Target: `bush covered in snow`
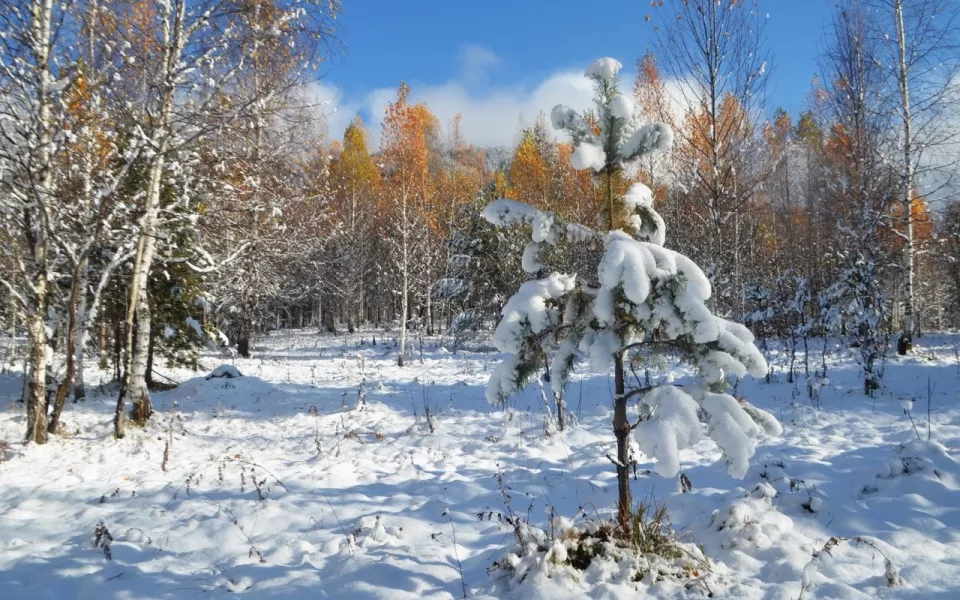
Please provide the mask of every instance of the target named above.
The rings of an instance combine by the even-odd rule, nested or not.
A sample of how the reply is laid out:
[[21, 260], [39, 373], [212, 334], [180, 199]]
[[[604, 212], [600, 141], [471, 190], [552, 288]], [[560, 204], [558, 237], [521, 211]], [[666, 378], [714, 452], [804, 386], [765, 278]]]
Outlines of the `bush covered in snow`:
[[634, 513], [631, 539], [622, 539], [613, 523], [588, 519], [578, 524], [563, 518], [557, 519], [550, 534], [521, 520], [512, 520], [517, 543], [508, 554], [494, 564], [494, 568], [509, 574], [508, 587], [519, 592], [526, 586], [544, 586], [544, 580], [565, 589], [594, 589], [600, 583], [631, 588], [656, 584], [670, 585], [699, 591], [705, 595], [712, 594], [723, 580], [715, 573], [715, 567], [696, 545], [680, 540], [670, 526], [665, 507], [640, 504]]

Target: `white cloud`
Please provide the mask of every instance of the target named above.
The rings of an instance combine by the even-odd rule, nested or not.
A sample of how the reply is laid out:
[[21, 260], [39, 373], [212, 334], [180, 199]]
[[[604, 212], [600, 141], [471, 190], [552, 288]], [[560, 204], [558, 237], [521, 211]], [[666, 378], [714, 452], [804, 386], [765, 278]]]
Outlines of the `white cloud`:
[[[512, 145], [521, 126], [531, 125], [542, 111], [548, 114], [555, 104], [564, 103], [578, 110], [591, 107], [592, 83], [582, 75], [582, 69], [559, 70], [533, 85], [486, 85], [490, 72], [500, 64], [500, 58], [488, 49], [477, 46], [464, 46], [458, 56], [460, 64], [457, 75], [449, 81], [437, 84], [411, 84], [411, 101], [426, 103], [445, 129], [456, 114], [462, 114], [461, 131], [467, 141], [480, 146]], [[360, 111], [370, 132], [372, 145], [377, 145], [380, 135], [380, 124], [386, 105], [396, 97], [396, 87], [377, 88], [359, 97], [346, 97], [333, 81], [316, 83], [311, 94], [326, 104], [322, 108], [325, 115], [330, 138], [339, 138], [351, 120]]]
[[[488, 85], [489, 75], [501, 62], [500, 58], [487, 48], [469, 45], [460, 49], [458, 74], [448, 81], [437, 84], [410, 83], [412, 102], [424, 102], [438, 118], [445, 130], [456, 114], [462, 114], [461, 131], [467, 141], [481, 147], [514, 145], [521, 127], [532, 125], [542, 110], [547, 116], [556, 104], [563, 103], [579, 111], [592, 107], [592, 82], [583, 75], [583, 67], [590, 62], [585, 60], [582, 66], [561, 69], [533, 84]], [[375, 147], [380, 139], [380, 122], [387, 104], [396, 97], [396, 87], [376, 88], [359, 97], [346, 97], [334, 83], [324, 82], [316, 86], [316, 97], [330, 102], [324, 107], [330, 139], [339, 138], [359, 110], [370, 133], [370, 146]], [[631, 68], [622, 71], [622, 88], [624, 93], [631, 93], [634, 74]]]

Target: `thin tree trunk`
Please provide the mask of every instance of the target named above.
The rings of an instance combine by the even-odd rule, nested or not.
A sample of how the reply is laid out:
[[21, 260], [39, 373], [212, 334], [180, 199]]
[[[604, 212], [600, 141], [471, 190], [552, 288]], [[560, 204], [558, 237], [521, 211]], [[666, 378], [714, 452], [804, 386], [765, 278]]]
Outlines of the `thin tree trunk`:
[[[76, 374], [74, 378], [73, 392], [74, 396], [74, 402], [79, 402], [85, 400], [86, 395], [84, 362], [86, 345], [89, 338], [89, 328], [83, 328], [78, 333], [74, 350], [76, 367]], [[85, 301], [82, 310], [86, 310]]]
[[113, 328], [114, 360], [114, 380], [120, 383], [123, 379], [123, 361], [122, 357], [123, 343], [123, 335], [119, 324], [115, 324]]
[[903, 18], [903, 0], [895, 0], [894, 4], [897, 30], [899, 57], [898, 81], [901, 95], [901, 105], [904, 130], [904, 140], [903, 207], [905, 223], [904, 266], [904, 314], [900, 342], [898, 346], [899, 355], [905, 354], [911, 350], [913, 334], [916, 326], [914, 313], [915, 307], [915, 294], [914, 289], [915, 279], [913, 249], [913, 215], [912, 217], [914, 173], [912, 150], [912, 126], [908, 68], [906, 58], [906, 37]]
[[[74, 351], [77, 371], [74, 380], [74, 401], [82, 401], [85, 397], [84, 361], [87, 343], [92, 328], [97, 317], [103, 292], [108, 284], [114, 270], [130, 256], [126, 253], [118, 251], [114, 256], [103, 268], [97, 285], [89, 296], [86, 291], [88, 282], [87, 267], [83, 269], [79, 311], [79, 322]], [[101, 321], [100, 332], [100, 338], [101, 368], [105, 369], [106, 343], [106, 332], [105, 323]]]
[[408, 257], [408, 230], [407, 215], [406, 196], [405, 193], [402, 200], [401, 213], [401, 243], [402, 247], [401, 252], [401, 275], [402, 279], [401, 294], [400, 329], [398, 366], [403, 367], [406, 344], [407, 315], [409, 306]]
[[566, 408], [563, 390], [560, 392], [555, 394], [555, 398], [557, 413], [557, 418], [558, 430], [562, 432], [565, 430], [565, 416]]
[[632, 499], [629, 476], [630, 453], [629, 448], [629, 437], [631, 429], [627, 415], [627, 400], [625, 392], [625, 376], [623, 358], [623, 352], [621, 351], [614, 355], [615, 381], [614, 410], [613, 426], [617, 443], [617, 451], [618, 515], [618, 523], [622, 534], [625, 538], [629, 536], [631, 528]]
[[149, 377], [151, 338], [151, 312], [148, 294], [144, 288], [137, 303], [134, 351], [130, 367], [130, 382], [129, 393], [132, 404], [132, 419], [138, 425], [142, 426], [153, 412], [149, 393]]
[[48, 432], [56, 434], [59, 426], [60, 418], [66, 399], [73, 384], [76, 368], [77, 331], [79, 326], [81, 296], [84, 295], [86, 279], [84, 275], [86, 268], [86, 258], [84, 257], [77, 264], [74, 270], [68, 307], [68, 318], [65, 351], [66, 364], [65, 373], [57, 389], [53, 409], [48, 426]]
[[429, 267], [426, 272], [425, 290], [426, 302], [426, 312], [425, 317], [427, 332], [428, 335], [433, 335], [433, 317], [431, 291], [432, 286], [430, 281], [431, 275]]
[[17, 334], [17, 326], [18, 306], [15, 297], [11, 294], [10, 312], [11, 316], [10, 326], [11, 346], [11, 356], [15, 358], [18, 352], [18, 348], [16, 336]]
[[244, 317], [241, 322], [240, 326], [237, 333], [237, 351], [240, 356], [244, 358], [250, 358], [250, 338], [252, 327], [251, 323]]
[[108, 357], [107, 348], [108, 339], [106, 319], [102, 319], [99, 328], [98, 344], [99, 352], [99, 363], [98, 365], [101, 370], [106, 370], [108, 366], [107, 357]]
[[[184, 43], [184, 28], [187, 2], [171, 3], [167, 1], [163, 3], [162, 28], [161, 92], [158, 121], [154, 129], [156, 148], [150, 166], [145, 201], [145, 213], [142, 219], [137, 251], [130, 288], [130, 305], [127, 310], [126, 363], [114, 419], [115, 437], [123, 438], [123, 427], [125, 396], [129, 392], [133, 403], [135, 420], [140, 423], [145, 422], [152, 412], [145, 377], [151, 322], [147, 289], [150, 271], [156, 250], [156, 234], [163, 173], [173, 125], [174, 105], [177, 90], [175, 81], [179, 71]], [[136, 317], [137, 327], [138, 344], [134, 344], [134, 321]]]

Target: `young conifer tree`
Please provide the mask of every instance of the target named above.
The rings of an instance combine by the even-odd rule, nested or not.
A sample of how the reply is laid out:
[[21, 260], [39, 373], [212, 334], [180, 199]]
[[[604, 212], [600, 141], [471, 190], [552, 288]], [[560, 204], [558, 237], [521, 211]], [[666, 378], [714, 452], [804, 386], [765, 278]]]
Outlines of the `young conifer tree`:
[[[706, 307], [712, 289], [702, 270], [690, 259], [665, 247], [665, 222], [654, 209], [651, 191], [644, 184], [634, 183], [623, 195], [617, 192], [625, 166], [653, 152], [670, 148], [673, 134], [665, 124], [640, 125], [632, 98], [619, 92], [620, 63], [610, 57], [596, 60], [584, 74], [595, 83], [595, 120], [592, 124], [567, 106], [557, 105], [550, 114], [555, 128], [567, 132], [575, 145], [574, 167], [594, 170], [604, 197], [608, 231], [594, 231], [582, 225], [563, 222], [554, 215], [511, 200], [495, 200], [484, 209], [484, 218], [498, 226], [524, 224], [532, 227], [531, 241], [523, 252], [522, 268], [531, 275], [543, 269], [538, 256], [542, 248], [562, 242], [603, 244], [596, 282], [588, 282], [572, 274], [554, 272], [546, 278], [524, 282], [505, 306], [493, 340], [498, 349], [511, 355], [493, 371], [485, 394], [491, 403], [500, 403], [549, 367], [554, 391], [561, 394], [577, 361], [586, 360], [591, 370], [606, 374], [613, 365], [615, 381], [613, 427], [617, 442], [616, 466], [618, 479], [618, 524], [620, 535], [629, 536], [632, 503], [629, 476], [631, 432], [642, 452], [656, 460], [655, 471], [662, 476], [675, 477], [680, 470], [679, 451], [700, 441], [704, 428], [721, 449], [731, 476], [743, 478], [755, 449], [753, 438], [763, 431], [776, 435], [782, 430], [773, 416], [725, 393], [729, 378], [764, 377], [768, 367], [745, 326], [719, 318]], [[661, 352], [681, 357], [698, 373], [696, 381], [685, 386], [668, 382], [645, 383], [627, 380], [626, 366], [633, 360]], [[636, 415], [631, 423], [630, 402], [636, 402]]]

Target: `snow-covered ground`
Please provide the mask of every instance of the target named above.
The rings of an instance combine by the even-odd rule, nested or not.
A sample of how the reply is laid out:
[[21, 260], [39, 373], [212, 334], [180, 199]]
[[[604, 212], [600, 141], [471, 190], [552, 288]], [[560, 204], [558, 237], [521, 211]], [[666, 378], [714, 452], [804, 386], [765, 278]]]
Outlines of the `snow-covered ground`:
[[[21, 446], [24, 418], [16, 376], [0, 375], [0, 439], [10, 446], [0, 468], [0, 598], [99, 598], [134, 599], [214, 597], [241, 592], [252, 598], [610, 598], [699, 596], [677, 584], [630, 584], [602, 571], [548, 581], [534, 573], [518, 588], [490, 566], [513, 545], [513, 530], [503, 521], [513, 513], [549, 530], [550, 516], [611, 516], [615, 501], [615, 472], [605, 454], [613, 451], [610, 377], [576, 376], [567, 395], [578, 422], [563, 434], [552, 430], [536, 385], [503, 409], [486, 405], [483, 388], [500, 355], [449, 351], [434, 342], [403, 369], [395, 366], [395, 349], [368, 334], [336, 338], [303, 331], [271, 335], [256, 346], [254, 359], [233, 361], [244, 377], [202, 377], [222, 363], [214, 355], [203, 358], [204, 374], [159, 368], [182, 385], [154, 396], [158, 411], [145, 430], [131, 429], [123, 441], [111, 438], [113, 388], [65, 411], [66, 434], [43, 446]], [[816, 410], [801, 383], [744, 381], [738, 391], [782, 420], [784, 435], [763, 440], [743, 481], [730, 479], [709, 439], [681, 454], [683, 470], [696, 488], [681, 494], [678, 481], [642, 473], [652, 465], [643, 457], [633, 495], [667, 502], [674, 526], [713, 560], [712, 592], [724, 598], [960, 598], [960, 366], [955, 352], [960, 336], [926, 336], [914, 356], [888, 363], [884, 392], [871, 399], [862, 395], [857, 366], [848, 357], [833, 361]], [[112, 536], [109, 561], [93, 541], [101, 521]], [[906, 583], [887, 587], [887, 558]], [[914, 399], [913, 424], [904, 413], [903, 402]], [[928, 443], [927, 383], [932, 389]], [[812, 559], [835, 536], [843, 539]]]

